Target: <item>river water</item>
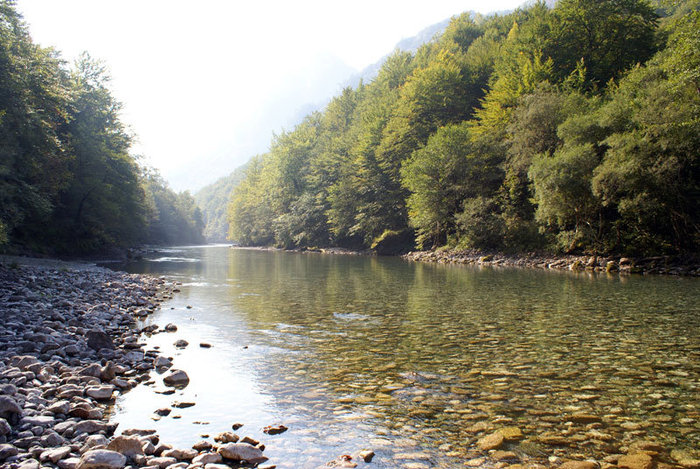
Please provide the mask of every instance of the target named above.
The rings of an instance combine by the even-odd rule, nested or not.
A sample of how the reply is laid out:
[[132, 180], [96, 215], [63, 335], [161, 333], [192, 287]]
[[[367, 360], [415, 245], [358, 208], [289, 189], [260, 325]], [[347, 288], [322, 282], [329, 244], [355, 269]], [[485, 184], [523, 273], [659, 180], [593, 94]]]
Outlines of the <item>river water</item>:
[[[377, 453], [373, 462], [359, 467], [421, 469], [494, 463], [475, 446], [478, 439], [502, 427], [517, 427], [523, 436], [501, 446], [523, 461], [553, 457], [603, 460], [606, 456], [623, 452], [641, 440], [658, 442], [664, 448], [659, 459], [670, 462], [670, 451], [691, 451], [700, 446], [700, 279], [630, 276], [410, 263], [396, 258], [280, 252], [212, 246], [167, 249], [121, 267], [130, 272], [164, 275], [181, 283], [180, 291], [145, 323], [175, 323], [179, 331], [145, 338], [148, 350], [156, 347], [190, 375], [190, 385], [172, 396], [157, 393], [165, 388], [156, 372], [152, 384], [142, 385], [119, 398], [112, 418], [123, 428], [156, 428], [164, 441], [183, 447], [231, 428], [234, 423], [245, 424], [235, 433], [265, 442], [265, 453], [278, 468], [316, 468], [341, 455], [371, 449]], [[155, 421], [154, 411], [177, 401], [192, 401], [196, 404]], [[264, 435], [262, 427], [282, 423], [290, 429], [281, 435]], [[190, 346], [178, 350], [172, 344], [179, 339], [188, 340]]]

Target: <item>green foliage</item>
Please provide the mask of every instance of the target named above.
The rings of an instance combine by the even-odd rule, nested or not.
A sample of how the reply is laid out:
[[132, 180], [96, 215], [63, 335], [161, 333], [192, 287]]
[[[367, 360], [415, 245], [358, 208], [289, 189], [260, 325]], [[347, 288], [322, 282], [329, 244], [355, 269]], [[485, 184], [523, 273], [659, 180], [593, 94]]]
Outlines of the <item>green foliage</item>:
[[459, 230], [458, 247], [465, 248], [473, 248], [490, 250], [504, 248], [503, 241], [505, 229], [504, 219], [500, 214], [500, 207], [495, 199], [479, 196], [464, 200], [461, 212], [457, 213], [455, 217], [455, 222]]
[[177, 194], [169, 187], [156, 170], [144, 169], [141, 175], [141, 183], [146, 196], [147, 206], [147, 218], [146, 237], [143, 241], [149, 244], [164, 245], [187, 244], [198, 244], [204, 241], [202, 233], [204, 226], [202, 214], [193, 197], [186, 191]]
[[700, 193], [699, 173], [700, 125], [700, 96], [693, 86], [675, 87], [675, 79], [667, 80], [664, 72], [655, 64], [636, 70], [623, 81], [609, 104], [602, 109], [601, 116], [604, 123], [609, 123], [613, 132], [604, 142], [609, 148], [601, 165], [596, 170], [592, 185], [603, 204], [614, 211], [613, 221], [616, 237], [609, 241], [612, 248], [640, 253], [677, 252], [696, 248], [700, 239], [698, 220]]
[[565, 251], [651, 253], [693, 251], [698, 247], [698, 175], [700, 90], [697, 0], [657, 9], [671, 16], [658, 23], [657, 13], [646, 0], [561, 0], [552, 9], [540, 1], [507, 15], [482, 18], [465, 14], [454, 18], [442, 36], [421, 47], [414, 55], [397, 51], [387, 59], [374, 81], [344, 91], [320, 114], [311, 116], [294, 130], [276, 138], [269, 153], [255, 159], [241, 184], [235, 189], [228, 210], [231, 238], [245, 244], [274, 244], [286, 247], [337, 245], [395, 253], [414, 240], [419, 248], [450, 246], [514, 251], [546, 248]]
[[146, 196], [140, 181], [137, 160], [129, 154], [131, 138], [119, 119], [120, 105], [109, 92], [109, 79], [105, 67], [85, 54], [70, 70], [53, 50], [42, 48], [32, 42], [26, 27], [11, 1], [0, 0], [0, 242], [7, 241], [13, 248], [70, 253], [93, 252], [115, 246], [126, 246], [146, 240]]
[[586, 68], [585, 81], [587, 86], [593, 88], [597, 87], [602, 88], [609, 80], [618, 78], [631, 67], [639, 63], [643, 63], [655, 53], [655, 31], [658, 19], [655, 11], [647, 0], [612, 0], [600, 1], [578, 0], [561, 0], [553, 11], [552, 33], [544, 52], [554, 59], [556, 74], [561, 81], [575, 70], [580, 60]]
[[205, 226], [203, 233], [206, 240], [210, 242], [224, 242], [228, 236], [229, 226], [226, 215], [227, 206], [232, 192], [241, 182], [245, 178], [246, 172], [246, 165], [236, 169], [228, 176], [224, 177], [205, 187], [198, 191], [194, 196], [196, 202], [202, 212], [202, 216]]
[[447, 239], [455, 230], [454, 216], [459, 210], [464, 200], [486, 194], [500, 183], [501, 175], [496, 161], [474, 141], [467, 122], [460, 124], [443, 127], [431, 136], [426, 146], [414, 152], [411, 158], [405, 162], [402, 171], [402, 182], [411, 193], [408, 199], [408, 203], [411, 226], [417, 229], [416, 245], [420, 248], [429, 245], [433, 247], [446, 243]]

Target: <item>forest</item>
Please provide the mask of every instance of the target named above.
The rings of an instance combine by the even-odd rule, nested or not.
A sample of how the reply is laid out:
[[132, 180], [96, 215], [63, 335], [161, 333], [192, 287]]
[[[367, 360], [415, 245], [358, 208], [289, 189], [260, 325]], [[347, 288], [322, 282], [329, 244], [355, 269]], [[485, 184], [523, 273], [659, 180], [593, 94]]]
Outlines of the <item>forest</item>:
[[559, 0], [552, 8], [539, 1], [507, 14], [482, 17], [466, 13], [453, 18], [444, 33], [412, 53], [397, 51], [384, 62], [375, 80], [342, 90], [323, 111], [311, 114], [293, 130], [274, 136], [269, 152], [255, 157], [245, 166], [245, 177], [233, 190], [228, 208], [229, 238], [245, 245], [273, 245], [286, 248], [335, 246], [393, 251], [442, 247], [517, 252], [541, 250], [569, 253], [616, 253], [636, 255], [697, 252], [700, 239], [698, 158], [700, 145], [700, 1], [650, 2], [643, 0]]
[[0, 251], [57, 254], [89, 254], [141, 244], [193, 243], [202, 241], [203, 222], [200, 210], [189, 193], [174, 193], [155, 170], [145, 167], [129, 151], [134, 138], [119, 119], [120, 105], [109, 91], [109, 75], [103, 64], [84, 53], [73, 65], [67, 65], [56, 50], [39, 46], [32, 41], [27, 28], [12, 1], [2, 0], [0, 4]]

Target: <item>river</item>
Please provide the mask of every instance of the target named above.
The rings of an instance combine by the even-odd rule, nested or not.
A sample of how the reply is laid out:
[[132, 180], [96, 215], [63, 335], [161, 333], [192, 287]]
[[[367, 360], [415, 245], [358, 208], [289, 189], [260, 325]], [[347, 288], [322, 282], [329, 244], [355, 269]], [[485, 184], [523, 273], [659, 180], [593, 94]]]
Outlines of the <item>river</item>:
[[[145, 323], [176, 324], [179, 331], [143, 338], [148, 346], [174, 358], [174, 368], [186, 370], [192, 382], [172, 396], [157, 393], [164, 389], [159, 376], [118, 398], [112, 418], [122, 427], [156, 428], [164, 441], [183, 446], [231, 429], [233, 423], [245, 424], [235, 433], [265, 442], [265, 453], [278, 468], [316, 468], [341, 455], [371, 448], [377, 455], [367, 467], [419, 469], [432, 467], [447, 468], [494, 463], [475, 446], [479, 439], [502, 427], [515, 434], [499, 448], [514, 453], [503, 458], [509, 462], [562, 458], [602, 460], [642, 441], [653, 441], [664, 447], [659, 460], [668, 461], [670, 451], [688, 451], [700, 447], [700, 278], [628, 276], [521, 269], [501, 269], [414, 263], [395, 258], [283, 252], [209, 246], [166, 249], [120, 267], [130, 272], [164, 275], [181, 283], [180, 291]], [[153, 412], [175, 401], [192, 401], [196, 404], [156, 420]], [[263, 426], [283, 423], [290, 430], [277, 436], [262, 434]], [[190, 344], [179, 350], [172, 344], [182, 338]]]

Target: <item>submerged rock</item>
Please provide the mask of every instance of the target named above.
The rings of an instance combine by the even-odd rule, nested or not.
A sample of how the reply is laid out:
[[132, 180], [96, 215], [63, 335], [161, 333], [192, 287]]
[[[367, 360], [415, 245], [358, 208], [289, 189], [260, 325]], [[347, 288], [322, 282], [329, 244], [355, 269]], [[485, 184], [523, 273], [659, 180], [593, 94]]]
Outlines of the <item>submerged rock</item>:
[[482, 438], [478, 440], [477, 445], [482, 451], [486, 451], [499, 448], [503, 444], [505, 440], [503, 435], [499, 432], [495, 432]]

